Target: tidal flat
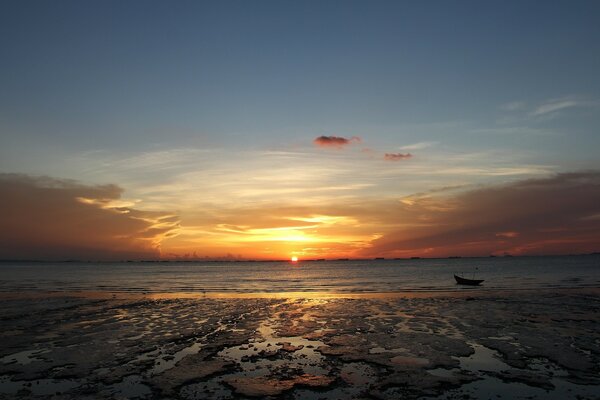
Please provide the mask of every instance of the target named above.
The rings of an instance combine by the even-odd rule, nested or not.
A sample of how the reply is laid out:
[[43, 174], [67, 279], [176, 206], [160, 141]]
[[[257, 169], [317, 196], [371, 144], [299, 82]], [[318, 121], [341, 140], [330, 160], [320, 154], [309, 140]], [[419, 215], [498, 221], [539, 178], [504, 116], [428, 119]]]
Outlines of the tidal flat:
[[600, 293], [588, 290], [522, 291], [462, 295], [378, 296], [350, 296], [190, 297], [49, 296], [4, 296], [0, 301], [0, 399], [227, 399], [250, 398], [312, 399], [484, 399], [495, 398], [560, 399], [600, 399]]

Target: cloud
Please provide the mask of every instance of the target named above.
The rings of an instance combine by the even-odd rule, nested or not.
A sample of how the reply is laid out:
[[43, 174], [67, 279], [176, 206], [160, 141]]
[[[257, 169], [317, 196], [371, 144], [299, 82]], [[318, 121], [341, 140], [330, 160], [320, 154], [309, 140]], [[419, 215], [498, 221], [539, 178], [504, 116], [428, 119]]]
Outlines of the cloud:
[[[524, 117], [547, 118], [556, 116], [559, 111], [573, 108], [592, 107], [596, 107], [600, 104], [598, 102], [579, 95], [572, 95], [559, 98], [548, 99], [540, 103], [536, 106], [531, 105], [522, 101], [515, 101], [501, 105], [500, 109], [509, 112], [497, 121], [502, 124], [507, 124], [518, 123]], [[523, 127], [516, 127], [513, 129], [523, 130]], [[487, 131], [494, 131], [494, 128]]]
[[242, 255], [246, 258], [285, 258], [292, 252], [307, 257], [345, 257], [368, 244], [374, 238], [370, 231], [361, 227], [354, 215], [358, 217], [363, 215], [360, 206], [342, 201], [342, 206], [324, 203], [313, 206], [293, 206], [273, 203], [252, 207], [243, 204], [236, 208], [211, 212], [210, 216], [203, 215], [191, 216], [186, 220], [186, 226], [182, 228], [181, 234], [170, 243], [173, 253], [181, 253], [180, 249], [194, 249], [199, 254], [217, 255], [231, 252]]
[[500, 232], [496, 233], [497, 238], [498, 237], [513, 238], [518, 236], [520, 234], [517, 232], [512, 232], [508, 231], [510, 232]]
[[72, 259], [95, 260], [148, 259], [160, 257], [160, 243], [162, 239], [176, 235], [179, 219], [172, 213], [145, 211], [130, 208], [131, 203], [121, 201], [122, 189], [115, 185], [84, 185], [74, 181], [17, 174], [0, 174], [0, 259], [24, 259], [57, 260]]
[[433, 141], [424, 141], [416, 143], [408, 145], [402, 146], [401, 145], [400, 149], [406, 151], [410, 151], [419, 150], [431, 147], [436, 145], [440, 143], [439, 142]]
[[373, 242], [365, 255], [392, 256], [430, 256], [502, 254], [506, 252], [513, 254], [549, 254], [586, 253], [600, 250], [600, 220], [593, 217], [600, 214], [600, 171], [557, 174], [549, 178], [525, 180], [497, 186], [490, 186], [448, 195], [431, 193], [411, 197], [406, 201], [400, 201], [392, 214], [397, 227]]
[[355, 136], [348, 139], [343, 137], [333, 136], [320, 136], [313, 140], [314, 144], [320, 147], [341, 148], [350, 144], [354, 142], [360, 143], [362, 138]]
[[390, 161], [399, 161], [411, 158], [414, 156], [410, 153], [385, 153], [384, 158], [385, 160]]
[[591, 107], [598, 106], [598, 102], [594, 101], [586, 100], [580, 97], [576, 96], [569, 96], [564, 98], [552, 99], [547, 101], [543, 103], [530, 113], [531, 116], [541, 116], [559, 111], [564, 109], [578, 107]]
[[541, 105], [536, 108], [532, 113], [533, 116], [538, 116], [554, 112], [562, 109], [574, 107], [579, 106], [581, 103], [575, 100], [552, 100]]

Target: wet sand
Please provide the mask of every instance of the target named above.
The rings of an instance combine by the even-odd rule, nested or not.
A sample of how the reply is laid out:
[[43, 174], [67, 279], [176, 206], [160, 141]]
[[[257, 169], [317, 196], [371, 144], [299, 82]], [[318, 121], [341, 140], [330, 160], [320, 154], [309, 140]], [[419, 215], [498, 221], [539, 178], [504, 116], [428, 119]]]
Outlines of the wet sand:
[[281, 294], [265, 296], [109, 295], [101, 293], [34, 295], [5, 294], [0, 300], [0, 398], [108, 399], [113, 398], [227, 399], [238, 398], [331, 399], [389, 399], [408, 398], [475, 399], [485, 398], [600, 399], [600, 294], [591, 290], [563, 290], [555, 292], [546, 291], [486, 292], [351, 296], [308, 294]]

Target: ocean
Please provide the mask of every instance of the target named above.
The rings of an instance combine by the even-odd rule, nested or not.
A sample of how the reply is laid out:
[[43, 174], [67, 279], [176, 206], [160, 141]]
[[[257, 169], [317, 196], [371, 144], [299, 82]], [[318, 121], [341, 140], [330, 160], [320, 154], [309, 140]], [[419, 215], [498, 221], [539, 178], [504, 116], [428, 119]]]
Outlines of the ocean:
[[[48, 263], [36, 262], [0, 262], [0, 292], [25, 292], [38, 291], [45, 292], [102, 291], [120, 293], [274, 293], [297, 292], [366, 293], [484, 290], [508, 290], [600, 287], [600, 255], [581, 256], [469, 258], [440, 259], [319, 261], [277, 262], [137, 262], [111, 263], [75, 262]], [[462, 274], [466, 277], [485, 280], [481, 287], [467, 287], [456, 285], [453, 277], [453, 273]]]

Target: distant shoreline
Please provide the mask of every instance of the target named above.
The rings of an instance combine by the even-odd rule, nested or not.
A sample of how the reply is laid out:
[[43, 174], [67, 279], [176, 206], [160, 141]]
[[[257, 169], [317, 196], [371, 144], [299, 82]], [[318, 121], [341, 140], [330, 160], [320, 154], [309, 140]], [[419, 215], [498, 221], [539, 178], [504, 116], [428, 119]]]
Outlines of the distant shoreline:
[[[3, 263], [104, 263], [108, 264], [123, 263], [273, 263], [282, 262], [289, 263], [293, 261], [287, 259], [185, 259], [170, 259], [148, 260], [144, 259], [134, 260], [61, 260], [13, 259], [0, 259], [0, 264]], [[321, 258], [301, 259], [296, 262], [354, 262], [385, 261], [403, 261], [436, 260], [469, 259], [510, 258], [534, 258], [557, 257], [579, 257], [600, 256], [600, 252], [591, 252], [593, 253], [573, 254], [561, 254], [555, 255], [551, 254], [537, 255], [512, 255], [508, 254], [504, 255], [474, 256], [423, 257], [419, 257], [387, 258], [383, 257], [365, 258]]]

